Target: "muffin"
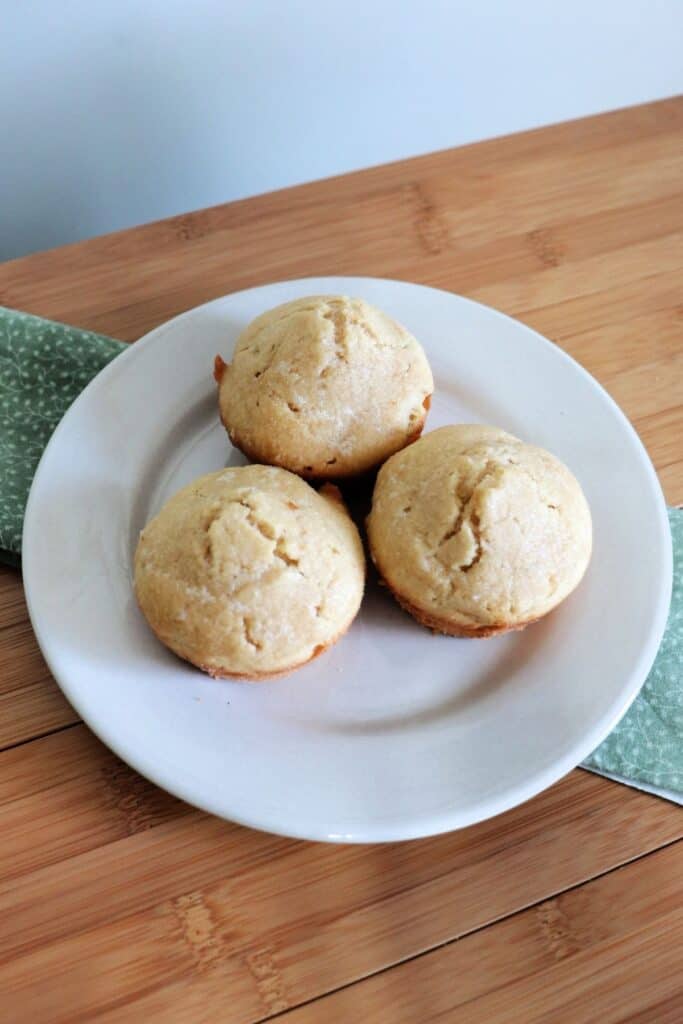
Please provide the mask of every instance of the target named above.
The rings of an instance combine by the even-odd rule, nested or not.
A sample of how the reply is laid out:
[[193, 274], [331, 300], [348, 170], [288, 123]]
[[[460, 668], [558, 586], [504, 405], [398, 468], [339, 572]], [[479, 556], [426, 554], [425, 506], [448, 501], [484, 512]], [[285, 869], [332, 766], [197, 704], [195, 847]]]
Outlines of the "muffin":
[[219, 412], [233, 444], [253, 461], [281, 466], [309, 479], [339, 479], [365, 474], [421, 435], [433, 388], [433, 377], [423, 349], [411, 334], [387, 315], [363, 301], [340, 296], [312, 296], [287, 303], [258, 316], [239, 337], [230, 366], [217, 356], [215, 374], [219, 387]]
[[592, 532], [590, 512], [579, 483], [561, 462], [545, 450], [527, 444], [495, 427], [478, 425], [459, 425], [439, 428], [387, 461], [379, 472], [367, 524], [371, 555], [381, 576], [401, 605], [425, 626], [450, 635], [484, 637], [526, 627], [556, 607], [579, 583], [591, 558]]
[[280, 468], [261, 466], [228, 468], [201, 477], [172, 497], [141, 533], [135, 557], [135, 591], [140, 608], [157, 637], [176, 654], [213, 676], [232, 676], [258, 679], [288, 672], [322, 653], [347, 631], [359, 608], [364, 588], [365, 562], [359, 533], [347, 513], [336, 488], [330, 486], [320, 493], [296, 476]]

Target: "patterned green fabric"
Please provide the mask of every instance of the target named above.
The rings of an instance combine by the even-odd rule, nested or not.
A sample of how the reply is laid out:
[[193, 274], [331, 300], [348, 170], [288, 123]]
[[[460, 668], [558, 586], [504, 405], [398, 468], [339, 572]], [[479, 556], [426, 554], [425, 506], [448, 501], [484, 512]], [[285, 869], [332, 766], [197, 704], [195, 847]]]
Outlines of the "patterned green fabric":
[[23, 518], [27, 496], [37, 464], [50, 436], [69, 405], [97, 372], [126, 346], [122, 343], [93, 333], [0, 307], [0, 559], [17, 565], [21, 550]]
[[656, 660], [638, 697], [625, 716], [609, 736], [585, 762], [587, 768], [683, 794], [683, 509], [671, 508], [669, 512], [674, 554], [674, 576], [671, 605], [667, 626]]
[[[31, 480], [45, 445], [64, 412], [90, 379], [126, 345], [99, 335], [0, 307], [0, 558], [18, 564], [21, 547], [23, 515]], [[591, 770], [617, 776], [624, 781], [656, 788], [675, 799], [683, 792], [683, 510], [669, 510], [674, 545], [675, 577], [670, 618], [658, 657], [641, 692], [624, 719], [583, 765]]]

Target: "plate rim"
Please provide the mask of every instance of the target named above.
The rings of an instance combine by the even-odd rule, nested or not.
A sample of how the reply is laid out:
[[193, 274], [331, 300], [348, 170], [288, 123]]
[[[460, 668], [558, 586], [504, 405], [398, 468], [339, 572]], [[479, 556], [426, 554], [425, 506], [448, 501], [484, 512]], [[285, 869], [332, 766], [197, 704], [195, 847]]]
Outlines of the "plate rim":
[[[625, 413], [603, 386], [564, 349], [522, 321], [495, 308], [446, 289], [398, 279], [349, 274], [283, 279], [228, 292], [184, 311], [154, 327], [132, 343], [100, 371], [75, 398], [51, 435], [36, 469], [27, 500], [22, 537], [22, 575], [29, 616], [39, 647], [55, 681], [84, 724], [115, 754], [146, 779], [194, 807], [240, 825], [291, 838], [344, 843], [392, 842], [421, 838], [458, 830], [511, 810], [544, 791], [581, 764], [622, 719], [637, 696], [656, 657], [667, 622], [673, 575], [673, 551], [665, 499], [659, 478], [645, 446]], [[648, 475], [658, 506], [657, 529], [664, 572], [647, 638], [631, 670], [629, 684], [623, 695], [564, 756], [553, 761], [552, 765], [500, 795], [479, 800], [476, 813], [461, 814], [457, 808], [414, 818], [413, 826], [372, 823], [350, 834], [284, 823], [267, 814], [235, 814], [193, 791], [193, 787], [155, 767], [134, 744], [131, 749], [119, 735], [108, 733], [105, 719], [93, 723], [84, 711], [77, 689], [55, 665], [50, 641], [41, 627], [34, 582], [40, 575], [33, 568], [30, 537], [34, 527], [40, 479], [71, 417], [95, 386], [101, 387], [107, 377], [178, 323], [230, 297], [280, 286], [311, 287], [311, 294], [331, 293], [329, 282], [347, 281], [355, 288], [369, 282], [448, 295], [506, 321], [512, 320], [544, 347], [550, 346], [555, 356], [570, 366], [601, 396], [637, 448], [643, 469]]]

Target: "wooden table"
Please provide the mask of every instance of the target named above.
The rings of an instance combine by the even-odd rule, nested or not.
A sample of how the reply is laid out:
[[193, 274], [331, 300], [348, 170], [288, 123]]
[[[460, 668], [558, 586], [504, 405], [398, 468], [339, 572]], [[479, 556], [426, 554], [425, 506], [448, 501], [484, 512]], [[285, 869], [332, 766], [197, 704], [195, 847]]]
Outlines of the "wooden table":
[[[578, 770], [525, 806], [460, 833], [411, 843], [341, 848], [275, 838], [208, 817], [160, 791], [119, 762], [80, 724], [50, 676], [32, 635], [18, 575], [7, 568], [0, 573], [0, 1015], [3, 1022], [256, 1022], [281, 1014], [293, 1024], [342, 1021], [412, 1024], [438, 1020], [465, 1022], [681, 1022], [683, 1015], [683, 816], [679, 807]], [[421, 281], [473, 297], [518, 317], [563, 346], [601, 381], [632, 418], [656, 465], [669, 503], [683, 502], [683, 100], [672, 100], [428, 156], [180, 217], [7, 263], [0, 268], [0, 303], [132, 340], [179, 312], [226, 292], [282, 278], [345, 273]]]

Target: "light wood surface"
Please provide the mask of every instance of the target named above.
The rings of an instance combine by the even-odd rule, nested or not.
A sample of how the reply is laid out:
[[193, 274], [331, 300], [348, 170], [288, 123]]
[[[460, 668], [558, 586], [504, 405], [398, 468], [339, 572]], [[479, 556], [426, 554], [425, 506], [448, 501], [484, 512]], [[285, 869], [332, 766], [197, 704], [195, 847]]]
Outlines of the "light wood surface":
[[[122, 764], [90, 734], [58, 691], [32, 637], [18, 573], [2, 568], [0, 576], [0, 1016], [1, 1022], [258, 1022], [279, 1015], [295, 1024], [322, 1021], [406, 1022], [678, 1022], [683, 1019], [683, 815], [679, 807], [577, 770], [547, 792], [502, 817], [453, 835], [411, 843], [345, 848], [297, 842], [261, 834], [203, 815], [160, 791]], [[414, 280], [459, 292], [513, 314], [553, 339], [587, 367], [622, 405], [649, 449], [670, 504], [683, 503], [683, 100], [675, 99], [412, 160], [180, 217], [0, 265], [0, 303], [132, 340], [182, 310], [241, 287], [297, 276], [350, 273]]]

